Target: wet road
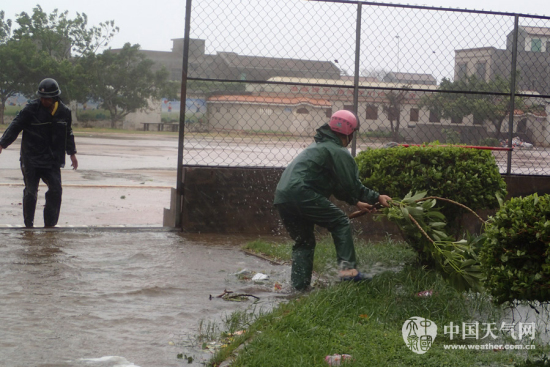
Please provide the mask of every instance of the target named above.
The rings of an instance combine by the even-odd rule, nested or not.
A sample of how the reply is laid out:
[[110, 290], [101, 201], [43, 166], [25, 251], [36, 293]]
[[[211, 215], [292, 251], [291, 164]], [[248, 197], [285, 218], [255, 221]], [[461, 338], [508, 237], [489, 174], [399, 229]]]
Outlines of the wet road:
[[[92, 136], [80, 136], [76, 138], [78, 151], [79, 169], [75, 171], [66, 166], [62, 171], [63, 189], [63, 202], [58, 226], [137, 226], [162, 227], [163, 209], [170, 207], [170, 188], [175, 187], [176, 181], [177, 153], [177, 138], [172, 136], [151, 138], [150, 136], [115, 135], [111, 138]], [[21, 206], [23, 185], [22, 175], [19, 166], [19, 141], [0, 153], [0, 226], [22, 226], [22, 210]], [[43, 225], [41, 210], [44, 202], [45, 185], [41, 184], [35, 222], [36, 227]]]
[[[200, 351], [198, 343], [192, 338], [198, 331], [200, 321], [211, 322], [218, 321], [235, 310], [246, 310], [253, 302], [230, 302], [217, 298], [209, 301], [209, 295], [220, 295], [225, 289], [240, 293], [251, 293], [261, 298], [259, 306], [268, 309], [285, 297], [289, 272], [288, 266], [277, 266], [240, 252], [237, 246], [247, 241], [239, 237], [185, 236], [176, 233], [160, 231], [96, 231], [86, 230], [64, 231], [16, 231], [0, 229], [0, 349], [0, 365], [4, 367], [29, 366], [39, 367], [68, 366], [104, 367], [125, 366], [155, 367], [188, 366], [187, 362], [177, 358], [179, 352], [195, 358], [193, 365], [199, 365], [209, 354]], [[239, 280], [234, 274], [244, 269], [268, 274], [271, 278], [262, 284]], [[275, 280], [283, 284], [283, 293], [277, 293], [272, 289]]]

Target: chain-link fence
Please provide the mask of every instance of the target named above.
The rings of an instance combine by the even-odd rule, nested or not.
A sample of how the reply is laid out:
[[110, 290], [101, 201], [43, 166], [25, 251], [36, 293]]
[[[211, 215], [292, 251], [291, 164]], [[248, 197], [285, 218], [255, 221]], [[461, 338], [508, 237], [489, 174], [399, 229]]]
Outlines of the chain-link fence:
[[503, 173], [538, 175], [550, 175], [550, 17], [375, 3], [319, 0], [308, 1], [230, 0], [215, 2], [203, 0], [188, 1], [188, 33], [182, 41], [184, 78], [183, 90], [186, 94], [183, 163], [192, 165], [278, 167], [286, 166], [298, 152], [311, 143], [316, 128], [327, 122], [332, 113], [342, 108], [356, 112], [360, 122], [360, 129], [352, 146], [353, 155], [364, 149], [385, 146], [392, 142], [411, 145], [438, 142], [442, 144], [458, 144], [493, 150]]

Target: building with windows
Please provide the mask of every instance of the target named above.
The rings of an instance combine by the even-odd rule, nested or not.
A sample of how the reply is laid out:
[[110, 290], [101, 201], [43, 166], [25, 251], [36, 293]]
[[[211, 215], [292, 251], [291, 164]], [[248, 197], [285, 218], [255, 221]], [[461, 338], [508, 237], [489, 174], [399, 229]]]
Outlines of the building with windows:
[[[327, 122], [334, 111], [342, 109], [353, 110], [353, 80], [330, 80], [322, 79], [312, 80], [284, 77], [276, 77], [269, 80], [283, 84], [247, 84], [247, 93], [239, 95], [212, 95], [207, 98], [209, 124], [212, 129], [231, 129], [312, 134], [323, 122]], [[362, 131], [389, 137], [392, 130], [399, 123], [400, 134], [404, 140], [421, 142], [440, 138], [441, 127], [452, 123], [430, 115], [430, 111], [420, 110], [417, 105], [423, 93], [415, 91], [399, 91], [393, 93], [402, 93], [402, 101], [397, 108], [388, 108], [388, 94], [392, 93], [390, 88], [402, 87], [397, 83], [386, 83], [371, 81], [360, 81], [358, 113]], [[430, 123], [430, 117], [437, 125], [435, 139], [419, 140], [416, 133], [417, 126]], [[437, 86], [421, 85], [423, 89], [436, 90]], [[370, 86], [389, 89], [365, 89]], [[304, 85], [309, 81], [320, 85]], [[420, 88], [420, 85], [411, 85], [411, 88]]]
[[[327, 122], [334, 111], [342, 109], [353, 110], [353, 80], [306, 80], [298, 78], [278, 77], [269, 79], [280, 84], [269, 84], [255, 83], [247, 84], [246, 94], [224, 94], [208, 96], [206, 101], [209, 129], [301, 134], [311, 136], [322, 123]], [[400, 90], [392, 90], [403, 86], [399, 83], [387, 83], [368, 81], [360, 81], [357, 112], [361, 126], [360, 131], [368, 136], [394, 139], [393, 131], [398, 130], [400, 141], [420, 144], [434, 141], [447, 142], [451, 135], [459, 137], [461, 143], [477, 145], [485, 139], [496, 137], [493, 123], [479, 123], [470, 114], [459, 121], [442, 118], [432, 111], [418, 107], [421, 98], [430, 91], [438, 89], [436, 85], [409, 85], [413, 89], [423, 89], [427, 92]], [[546, 113], [534, 114], [516, 110], [515, 117], [514, 131], [532, 137], [531, 141], [539, 145], [549, 145], [546, 136], [534, 136], [547, 124]], [[391, 107], [389, 100], [391, 93], [400, 93], [400, 103]], [[507, 124], [504, 124], [501, 133], [507, 133]], [[319, 85], [304, 85], [308, 82]]]
[[[518, 30], [518, 50], [517, 54], [518, 88], [522, 90], [528, 90], [535, 91], [542, 95], [550, 95], [550, 28], [521, 26]], [[470, 75], [475, 75], [484, 80], [490, 80], [498, 76], [508, 80], [511, 76], [512, 50], [513, 43], [513, 31], [507, 35], [507, 49], [498, 49], [494, 47], [489, 47], [455, 50], [455, 81]]]
[[[542, 27], [518, 26], [518, 37], [517, 62], [516, 68], [518, 73], [516, 79], [518, 90], [534, 95], [529, 101], [542, 106], [548, 105], [548, 101], [537, 97], [550, 95], [550, 28]], [[498, 49], [494, 47], [489, 47], [455, 50], [455, 80], [459, 80], [472, 75], [486, 81], [492, 80], [498, 76], [506, 80], [510, 80], [512, 67], [513, 37], [513, 32], [509, 32], [506, 39], [507, 49]], [[514, 133], [535, 144], [547, 146], [550, 144], [546, 131], [550, 130], [550, 124], [546, 112], [534, 113], [525, 113], [521, 111], [515, 111], [514, 120]], [[474, 121], [474, 123], [487, 126], [487, 129], [492, 129], [492, 124], [481, 121]], [[508, 131], [508, 126], [506, 122], [502, 127], [501, 134], [507, 135]]]

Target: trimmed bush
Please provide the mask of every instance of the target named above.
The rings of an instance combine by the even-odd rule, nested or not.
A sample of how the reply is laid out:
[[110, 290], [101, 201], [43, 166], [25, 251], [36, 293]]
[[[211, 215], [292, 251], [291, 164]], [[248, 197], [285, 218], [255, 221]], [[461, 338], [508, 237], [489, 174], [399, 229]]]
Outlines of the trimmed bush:
[[513, 198], [502, 206], [498, 212], [488, 222], [485, 233], [485, 242], [480, 254], [482, 270], [486, 277], [485, 287], [493, 295], [495, 303], [500, 304], [517, 300], [546, 302], [550, 301], [550, 195], [545, 195], [540, 197], [536, 194], [523, 198]]
[[499, 139], [495, 138], [484, 138], [486, 139], [481, 139], [478, 144], [478, 145], [483, 146], [496, 147], [500, 147], [501, 145]]
[[[409, 192], [427, 192], [429, 196], [436, 196], [446, 198], [460, 203], [474, 210], [499, 208], [496, 193], [502, 197], [506, 197], [506, 185], [500, 174], [494, 157], [490, 151], [456, 147], [439, 147], [435, 145], [419, 147], [404, 147], [400, 146], [386, 149], [369, 149], [358, 154], [356, 160], [359, 167], [359, 173], [363, 183], [368, 187], [387, 195], [402, 198]], [[463, 212], [451, 204], [441, 203], [442, 212], [449, 222], [454, 222]]]

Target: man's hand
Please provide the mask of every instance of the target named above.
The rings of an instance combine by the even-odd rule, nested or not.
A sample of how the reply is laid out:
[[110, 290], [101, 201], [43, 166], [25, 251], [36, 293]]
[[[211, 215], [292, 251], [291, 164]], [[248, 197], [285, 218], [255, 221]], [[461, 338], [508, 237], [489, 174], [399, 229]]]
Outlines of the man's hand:
[[392, 198], [386, 195], [379, 195], [379, 199], [378, 200], [380, 204], [386, 207], [389, 207], [389, 201], [392, 201]]
[[70, 154], [70, 158], [72, 163], [71, 165], [75, 171], [78, 167], [78, 161], [75, 154], [71, 155]]
[[364, 202], [358, 201], [356, 204], [357, 208], [362, 212], [369, 212], [369, 214], [372, 210], [376, 210], [374, 208], [374, 206]]

